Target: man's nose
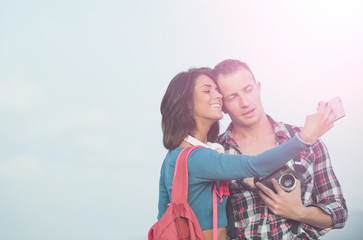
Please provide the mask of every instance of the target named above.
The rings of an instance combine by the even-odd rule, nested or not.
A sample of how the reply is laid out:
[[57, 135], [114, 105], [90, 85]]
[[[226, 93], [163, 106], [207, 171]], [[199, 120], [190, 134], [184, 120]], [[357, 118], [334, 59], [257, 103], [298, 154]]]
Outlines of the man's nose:
[[239, 101], [241, 109], [242, 108], [246, 107], [250, 105], [250, 101], [248, 97], [247, 97], [242, 94], [240, 96], [240, 101]]

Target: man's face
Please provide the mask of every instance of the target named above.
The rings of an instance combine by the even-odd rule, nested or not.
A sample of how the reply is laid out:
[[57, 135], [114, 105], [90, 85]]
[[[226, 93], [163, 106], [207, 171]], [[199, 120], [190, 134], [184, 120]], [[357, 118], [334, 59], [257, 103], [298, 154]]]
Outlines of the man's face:
[[243, 127], [253, 127], [253, 125], [257, 124], [261, 117], [265, 114], [261, 103], [260, 94], [260, 83], [256, 83], [252, 74], [248, 70], [242, 69], [227, 75], [220, 75], [217, 80], [224, 102], [224, 108], [229, 115], [233, 123], [239, 125]]

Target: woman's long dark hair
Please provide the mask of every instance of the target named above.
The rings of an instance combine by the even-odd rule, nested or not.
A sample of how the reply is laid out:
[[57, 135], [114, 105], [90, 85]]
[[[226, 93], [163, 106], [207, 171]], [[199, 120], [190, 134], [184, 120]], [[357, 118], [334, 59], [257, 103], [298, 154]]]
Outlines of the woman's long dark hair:
[[[165, 147], [170, 150], [177, 148], [186, 136], [193, 134], [197, 127], [194, 117], [194, 90], [195, 80], [201, 75], [205, 75], [213, 79], [212, 69], [206, 68], [192, 68], [187, 71], [179, 73], [171, 80], [162, 100], [160, 109], [162, 116], [163, 143]], [[219, 123], [217, 120], [211, 127], [208, 133], [207, 138], [208, 141], [213, 142], [217, 139], [219, 132]]]

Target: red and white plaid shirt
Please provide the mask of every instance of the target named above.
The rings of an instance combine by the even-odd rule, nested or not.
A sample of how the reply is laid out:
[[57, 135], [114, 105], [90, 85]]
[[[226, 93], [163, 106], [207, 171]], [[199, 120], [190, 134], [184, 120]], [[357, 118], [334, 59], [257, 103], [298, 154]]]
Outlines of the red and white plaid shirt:
[[[299, 223], [297, 234], [292, 233], [292, 224], [291, 220], [286, 219], [272, 213], [264, 203], [258, 194], [256, 188], [252, 188], [244, 179], [234, 180], [230, 183], [231, 201], [234, 215], [236, 232], [240, 239], [251, 239], [255, 240], [260, 239], [319, 239], [331, 229], [319, 229], [303, 223]], [[300, 162], [297, 170], [293, 160], [287, 163], [288, 166], [298, 171], [303, 177], [302, 190], [303, 194], [302, 199], [304, 206], [315, 206], [320, 208], [331, 216], [333, 220], [333, 224], [332, 228], [342, 228], [345, 224], [348, 214], [345, 200], [339, 183], [333, 171], [328, 152], [326, 147], [322, 141], [318, 140], [309, 148], [300, 154]], [[228, 128], [225, 133], [219, 136], [218, 140], [225, 148], [227, 154], [242, 154], [243, 151], [238, 147], [236, 141], [231, 137], [232, 123]], [[291, 138], [291, 137], [284, 123], [278, 123], [268, 116], [275, 132], [276, 143], [281, 144]], [[301, 128], [293, 127], [296, 132], [301, 131]]]

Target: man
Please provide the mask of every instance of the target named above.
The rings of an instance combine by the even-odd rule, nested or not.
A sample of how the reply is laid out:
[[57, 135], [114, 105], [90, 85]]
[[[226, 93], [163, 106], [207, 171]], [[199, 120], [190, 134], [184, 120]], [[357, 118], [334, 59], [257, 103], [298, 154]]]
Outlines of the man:
[[[230, 200], [233, 209], [232, 220], [235, 230], [230, 227], [230, 237], [236, 235], [241, 239], [319, 239], [332, 228], [342, 228], [347, 218], [347, 209], [340, 185], [333, 171], [327, 149], [322, 141], [318, 140], [310, 148], [288, 163], [288, 167], [299, 174], [301, 182], [297, 181], [296, 187], [290, 192], [284, 191], [276, 180], [271, 180], [276, 192], [258, 182], [254, 184], [253, 179], [244, 179], [232, 181], [230, 188], [231, 193]], [[240, 154], [255, 155], [286, 141], [302, 129], [295, 127], [290, 127], [286, 124], [274, 121], [271, 117], [265, 114], [260, 97], [261, 87], [260, 83], [256, 81], [252, 72], [246, 64], [237, 60], [226, 60], [215, 66], [216, 80], [224, 99], [223, 111], [228, 113], [232, 121], [225, 133], [220, 136], [218, 140], [226, 149], [226, 153], [233, 154]]]

